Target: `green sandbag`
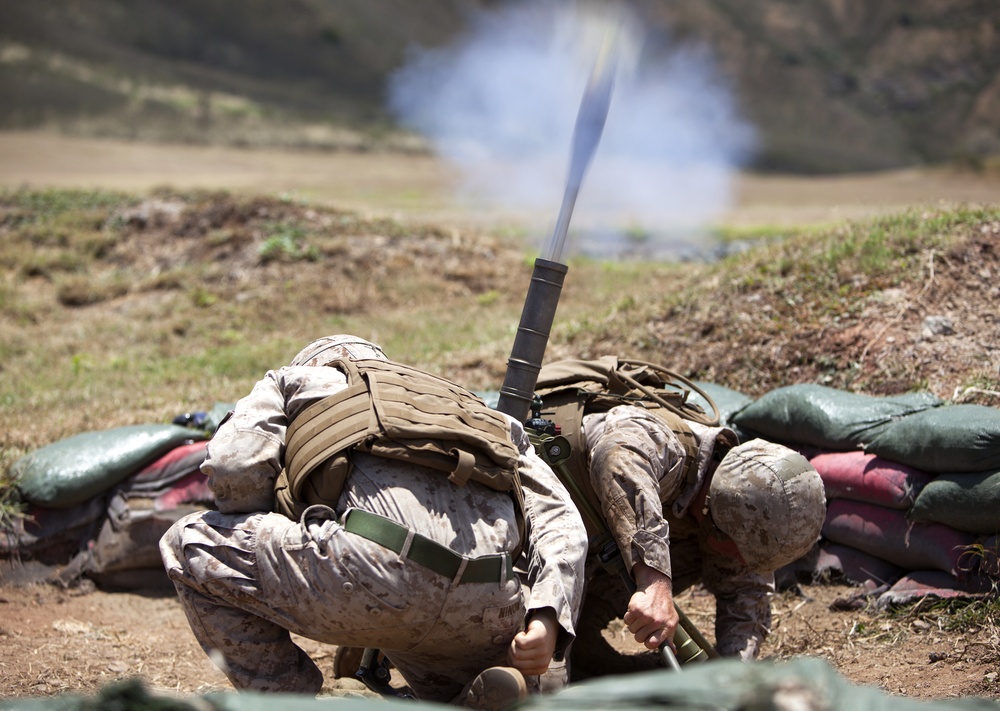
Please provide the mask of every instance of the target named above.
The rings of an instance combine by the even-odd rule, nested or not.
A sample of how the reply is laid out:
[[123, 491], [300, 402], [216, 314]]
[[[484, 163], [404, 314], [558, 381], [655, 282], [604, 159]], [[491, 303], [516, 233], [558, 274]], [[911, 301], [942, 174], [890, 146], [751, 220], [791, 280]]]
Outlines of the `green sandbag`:
[[[714, 383], [695, 381], [695, 385], [700, 388], [710, 397], [717, 407], [720, 415], [720, 424], [730, 424], [734, 415], [753, 402], [753, 398], [741, 392]], [[701, 406], [706, 412], [710, 413], [711, 409], [703, 397], [696, 392], [692, 392], [688, 400]]]
[[666, 670], [616, 676], [610, 676], [578, 683], [550, 694], [532, 696], [517, 706], [518, 711], [581, 711], [614, 709], [618, 711], [649, 711], [656, 709], [675, 711], [744, 711], [750, 709], [824, 709], [828, 711], [953, 711], [978, 709], [1000, 711], [1000, 704], [992, 700], [972, 698], [921, 700], [890, 695], [875, 687], [855, 685], [842, 676], [826, 661], [816, 658], [801, 657], [785, 662], [762, 661], [748, 663], [733, 659], [714, 660], [707, 663], [685, 665], [679, 673]]
[[940, 523], [961, 531], [980, 534], [995, 534], [1000, 532], [1000, 471], [939, 475], [922, 489], [908, 513], [910, 521], [925, 523]]
[[775, 442], [796, 445], [805, 445], [834, 450], [847, 450], [859, 448], [874, 439], [880, 431], [897, 419], [936, 407], [944, 402], [931, 393], [924, 392], [885, 397], [876, 397], [844, 391], [816, 384], [799, 384], [778, 388], [764, 395], [734, 415], [733, 422], [744, 430]]
[[223, 419], [235, 408], [235, 403], [223, 402], [216, 402], [213, 406], [206, 414], [206, 416], [203, 428], [209, 435], [214, 434]]
[[188, 442], [207, 439], [207, 435], [200, 431], [172, 424], [153, 424], [128, 426], [79, 434], [56, 442], [30, 453], [14, 462], [10, 471], [22, 498], [32, 504], [48, 508], [69, 508], [100, 494], [143, 468], [170, 450]]
[[927, 472], [942, 473], [994, 471], [1000, 469], [1000, 409], [981, 405], [960, 404], [942, 407], [911, 414], [891, 423], [871, 439], [865, 450], [887, 459], [909, 465]]

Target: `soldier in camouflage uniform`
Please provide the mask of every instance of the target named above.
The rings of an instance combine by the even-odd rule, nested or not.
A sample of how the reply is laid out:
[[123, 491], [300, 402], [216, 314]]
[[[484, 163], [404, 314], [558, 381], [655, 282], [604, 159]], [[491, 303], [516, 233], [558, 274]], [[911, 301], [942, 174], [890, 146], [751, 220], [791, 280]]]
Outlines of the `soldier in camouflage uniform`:
[[642, 408], [621, 404], [605, 412], [584, 415], [583, 426], [591, 483], [602, 507], [602, 513], [638, 588], [630, 597], [621, 581], [602, 569], [595, 555], [588, 558], [588, 585], [571, 656], [573, 679], [660, 666], [661, 655], [619, 656], [600, 634], [611, 618], [621, 616], [636, 640], [652, 650], [673, 637], [678, 620], [672, 596], [699, 581], [716, 597], [716, 649], [722, 656], [755, 659], [769, 630], [775, 570], [805, 554], [819, 536], [825, 516], [825, 496], [821, 478], [804, 457], [783, 446], [757, 439], [740, 445], [731, 429], [688, 422], [697, 440], [697, 462], [690, 462], [684, 446], [663, 420]]
[[[306, 406], [346, 387], [344, 372], [325, 365], [337, 358], [386, 359], [379, 347], [356, 337], [336, 336], [313, 342], [287, 366], [268, 373], [236, 407], [211, 440], [203, 467], [215, 494], [218, 511], [195, 513], [177, 522], [161, 540], [161, 553], [197, 640], [239, 689], [316, 694], [324, 679], [316, 664], [291, 640], [290, 633], [336, 645], [382, 649], [419, 699], [493, 708], [524, 694], [524, 676], [544, 673], [555, 651], [571, 642], [582, 593], [581, 571], [586, 553], [586, 530], [563, 485], [534, 452], [520, 424], [509, 418], [524, 498], [527, 538], [524, 551], [532, 584], [525, 594], [511, 568], [510, 553], [519, 544], [513, 497], [472, 481], [461, 487], [451, 484], [442, 473], [409, 463], [360, 453], [352, 454], [353, 468], [335, 505], [312, 505], [295, 521], [275, 511], [275, 481], [282, 469], [286, 427]], [[400, 554], [350, 529], [351, 522], [387, 519], [404, 540]], [[455, 562], [455, 573], [445, 575], [416, 560], [418, 550], [435, 549], [435, 560]], [[511, 674], [490, 677], [498, 668]]]

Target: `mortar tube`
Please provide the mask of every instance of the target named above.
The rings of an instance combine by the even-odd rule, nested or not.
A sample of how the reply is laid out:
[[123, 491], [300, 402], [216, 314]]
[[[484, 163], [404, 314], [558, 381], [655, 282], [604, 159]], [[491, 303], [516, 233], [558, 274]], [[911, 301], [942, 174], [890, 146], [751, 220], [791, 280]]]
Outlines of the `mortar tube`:
[[537, 258], [535, 262], [519, 325], [508, 362], [504, 382], [500, 389], [497, 410], [510, 416], [523, 423], [528, 417], [538, 374], [540, 370], [568, 266], [558, 262]]

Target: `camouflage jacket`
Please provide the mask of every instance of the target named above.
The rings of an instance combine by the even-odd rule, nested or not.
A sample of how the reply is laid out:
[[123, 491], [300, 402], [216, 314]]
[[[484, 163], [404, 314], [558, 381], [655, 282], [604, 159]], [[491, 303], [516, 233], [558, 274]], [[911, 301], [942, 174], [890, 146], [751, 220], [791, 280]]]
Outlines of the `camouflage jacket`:
[[773, 574], [763, 575], [744, 569], [736, 560], [728, 559], [700, 544], [698, 537], [699, 527], [688, 510], [709, 474], [716, 443], [736, 444], [736, 436], [729, 428], [711, 428], [690, 422], [699, 443], [699, 465], [690, 478], [685, 478], [684, 447], [663, 421], [641, 408], [625, 405], [584, 417], [583, 426], [592, 484], [602, 505], [604, 516], [629, 571], [637, 560], [673, 578], [675, 590], [687, 585], [691, 578], [700, 579], [717, 600], [716, 645], [721, 655], [754, 659], [771, 626], [770, 598], [774, 591]]
[[[289, 423], [309, 405], [346, 387], [346, 378], [336, 367], [287, 366], [267, 373], [235, 407], [232, 416], [220, 427], [209, 444], [207, 457], [202, 467], [215, 494], [217, 506], [224, 514], [274, 510], [274, 483], [282, 468], [285, 432]], [[365, 476], [350, 476], [335, 509], [339, 515], [354, 506], [392, 519], [464, 555], [477, 556], [513, 550], [519, 541], [512, 497], [474, 482], [456, 488], [440, 472], [404, 465], [367, 468]], [[583, 523], [562, 483], [534, 451], [521, 425], [510, 418], [511, 437], [520, 452], [518, 468], [524, 493], [527, 539], [524, 551], [529, 585], [527, 611], [552, 607], [566, 635], [573, 635], [584, 582], [581, 575], [586, 555], [586, 535]]]

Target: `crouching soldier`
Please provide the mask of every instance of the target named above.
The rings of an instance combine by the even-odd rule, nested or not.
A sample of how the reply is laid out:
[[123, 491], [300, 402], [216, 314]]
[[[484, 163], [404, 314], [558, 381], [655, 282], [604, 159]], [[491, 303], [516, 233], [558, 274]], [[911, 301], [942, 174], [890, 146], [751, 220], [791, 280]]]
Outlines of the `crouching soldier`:
[[[583, 582], [579, 575], [586, 553], [586, 530], [564, 487], [532, 448], [520, 424], [486, 407], [471, 393], [447, 381], [387, 360], [379, 346], [352, 336], [332, 336], [310, 343], [289, 365], [267, 373], [221, 425], [209, 445], [203, 468], [215, 493], [218, 511], [195, 513], [177, 522], [161, 540], [161, 554], [197, 640], [238, 689], [316, 694], [324, 677], [311, 658], [291, 640], [290, 632], [327, 644], [380, 649], [419, 699], [496, 709], [525, 697], [525, 675], [543, 674], [554, 654], [573, 639]], [[511, 563], [522, 550], [529, 564], [530, 588], [525, 596]]]
[[[734, 432], [682, 401], [652, 400], [635, 379], [650, 375], [647, 363], [623, 367], [614, 357], [593, 361], [563, 361], [544, 366], [537, 381], [545, 418], [550, 418], [576, 455], [558, 467], [584, 511], [593, 547], [587, 563], [588, 581], [576, 639], [570, 654], [572, 680], [658, 667], [664, 662], [659, 654], [621, 655], [600, 634], [612, 619], [620, 616], [636, 640], [651, 650], [672, 639], [679, 620], [672, 596], [700, 581], [716, 598], [715, 640], [719, 656], [754, 660], [770, 630], [774, 571], [805, 554], [818, 539], [826, 513], [825, 491], [820, 476], [803, 456], [781, 445], [756, 439], [740, 445]], [[597, 559], [608, 550], [594, 545], [602, 532], [616, 544], [619, 563], [635, 583], [632, 591]]]

